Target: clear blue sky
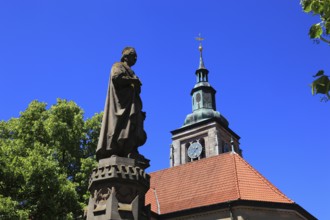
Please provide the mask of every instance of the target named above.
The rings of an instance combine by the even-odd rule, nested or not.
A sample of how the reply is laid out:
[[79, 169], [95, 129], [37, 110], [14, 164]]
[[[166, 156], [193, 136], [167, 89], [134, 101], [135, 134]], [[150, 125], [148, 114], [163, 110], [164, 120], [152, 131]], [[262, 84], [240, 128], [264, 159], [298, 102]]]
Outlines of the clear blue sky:
[[244, 158], [289, 197], [319, 219], [329, 219], [330, 195], [330, 146], [329, 142], [330, 104], [321, 102], [319, 97], [312, 97], [309, 86], [313, 74], [322, 68], [330, 75], [329, 45], [313, 43], [308, 36], [308, 28], [319, 19], [302, 12], [299, 1], [277, 0], [247, 0], [226, 1], [222, 0], [158, 1], [123, 1], [101, 0], [96, 1], [72, 0], [68, 1], [58, 0], [13, 0], [0, 2], [0, 98], [1, 104], [0, 121], [16, 117], [35, 99], [52, 105], [58, 97], [74, 101], [84, 109], [86, 119], [103, 110], [110, 68], [112, 64], [120, 59], [121, 50], [126, 46], [134, 46], [138, 53], [138, 61], [133, 68], [143, 82], [142, 93], [144, 109], [147, 113], [146, 126], [149, 141], [140, 149], [151, 161], [149, 172], [169, 167], [169, 148], [171, 141], [170, 131], [182, 126], [186, 115], [191, 112], [190, 92], [195, 82], [194, 72], [198, 66], [198, 44], [194, 39], [200, 32], [204, 37], [204, 62], [210, 72], [209, 81], [217, 91], [217, 109], [229, 120], [230, 128], [240, 135]]

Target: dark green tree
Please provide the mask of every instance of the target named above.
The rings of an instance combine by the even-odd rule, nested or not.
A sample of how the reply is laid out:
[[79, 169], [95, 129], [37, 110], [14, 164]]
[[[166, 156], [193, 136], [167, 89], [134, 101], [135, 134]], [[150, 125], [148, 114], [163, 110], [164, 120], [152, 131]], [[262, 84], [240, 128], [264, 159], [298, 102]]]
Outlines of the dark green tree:
[[31, 102], [26, 110], [20, 114], [20, 118], [13, 118], [7, 121], [0, 121], [0, 219], [79, 219], [83, 214], [83, 210], [89, 196], [87, 192], [88, 178], [96, 164], [94, 156], [102, 118], [102, 114], [96, 114], [91, 118], [84, 121], [83, 110], [72, 101], [58, 99], [56, 103], [48, 109], [45, 103], [35, 101]]
[[[301, 0], [301, 4], [304, 12], [311, 14], [320, 18], [320, 22], [312, 25], [309, 31], [310, 38], [316, 40], [317, 42], [321, 41], [326, 43], [330, 46], [330, 0]], [[313, 77], [317, 78], [311, 83], [312, 90], [312, 94], [324, 94], [323, 100], [330, 100], [330, 83], [329, 76], [325, 75], [323, 70], [321, 70]]]

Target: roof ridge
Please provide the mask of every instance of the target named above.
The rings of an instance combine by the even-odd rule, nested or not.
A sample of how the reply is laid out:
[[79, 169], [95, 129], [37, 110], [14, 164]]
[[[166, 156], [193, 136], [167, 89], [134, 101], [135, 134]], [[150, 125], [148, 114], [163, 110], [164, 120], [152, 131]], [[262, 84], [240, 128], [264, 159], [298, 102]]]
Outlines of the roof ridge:
[[227, 152], [217, 155], [211, 156], [207, 158], [203, 158], [203, 159], [190, 162], [183, 164], [177, 165], [170, 167], [169, 167], [162, 169], [157, 170], [147, 173], [150, 175], [154, 173], [161, 172], [169, 170], [177, 169], [181, 169], [181, 167], [189, 166], [193, 166], [193, 164], [200, 163], [204, 161], [205, 159], [214, 158], [221, 156], [223, 156], [227, 154], [229, 154], [232, 152]]
[[241, 196], [239, 184], [237, 169], [235, 155], [235, 153], [231, 153], [232, 156], [234, 154], [233, 158], [234, 164], [234, 169], [236, 181], [235, 180], [237, 187], [238, 195], [238, 199], [242, 199]]
[[238, 159], [248, 166], [248, 168], [258, 176], [271, 190], [280, 196], [288, 200], [293, 203], [295, 202], [289, 198], [283, 193], [273, 184], [260, 173], [255, 169], [245, 160], [239, 156], [240, 155], [235, 154], [238, 158]]

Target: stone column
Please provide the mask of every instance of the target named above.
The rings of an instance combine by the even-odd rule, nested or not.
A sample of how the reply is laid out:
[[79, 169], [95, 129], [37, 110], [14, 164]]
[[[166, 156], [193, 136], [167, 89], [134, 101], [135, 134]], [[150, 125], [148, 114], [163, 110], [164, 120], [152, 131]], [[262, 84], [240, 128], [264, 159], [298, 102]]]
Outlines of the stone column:
[[112, 157], [99, 160], [98, 167], [94, 169], [90, 180], [89, 190], [91, 194], [89, 201], [87, 213], [87, 220], [150, 220], [150, 206], [145, 207], [145, 195], [150, 186], [150, 176], [144, 171], [149, 165], [149, 160], [142, 158], [128, 158], [113, 156]]

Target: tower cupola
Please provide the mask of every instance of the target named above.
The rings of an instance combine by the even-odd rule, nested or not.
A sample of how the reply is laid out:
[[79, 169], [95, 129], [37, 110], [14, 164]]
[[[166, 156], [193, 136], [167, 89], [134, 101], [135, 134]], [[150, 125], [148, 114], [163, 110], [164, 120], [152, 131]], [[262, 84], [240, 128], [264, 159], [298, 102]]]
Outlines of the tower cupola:
[[187, 116], [184, 123], [184, 126], [193, 124], [202, 120], [213, 118], [218, 118], [222, 121], [225, 126], [228, 126], [228, 122], [216, 109], [215, 95], [216, 91], [210, 84], [208, 81], [208, 77], [209, 71], [205, 67], [203, 57], [203, 49], [202, 42], [204, 39], [199, 36], [195, 39], [200, 42], [199, 47], [200, 57], [199, 66], [195, 73], [196, 77], [196, 83], [194, 87], [191, 92], [192, 100], [192, 113]]

